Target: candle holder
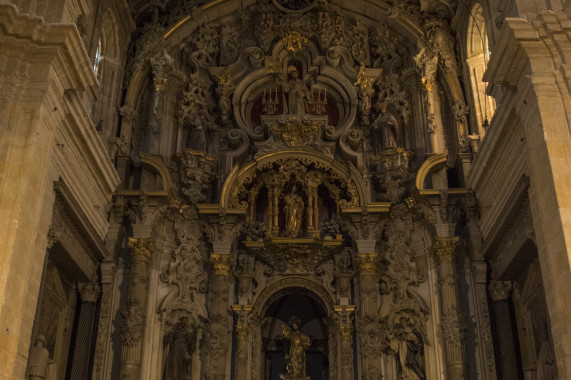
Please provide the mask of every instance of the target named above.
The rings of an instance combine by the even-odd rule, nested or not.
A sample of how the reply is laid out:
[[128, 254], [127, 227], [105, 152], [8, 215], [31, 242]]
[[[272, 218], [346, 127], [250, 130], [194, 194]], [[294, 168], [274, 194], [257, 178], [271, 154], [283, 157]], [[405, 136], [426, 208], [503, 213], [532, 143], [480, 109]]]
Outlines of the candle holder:
[[266, 115], [271, 115], [275, 114], [278, 110], [279, 100], [278, 95], [278, 91], [279, 90], [275, 89], [275, 98], [272, 98], [272, 89], [270, 88], [269, 92], [269, 96], [267, 96], [266, 91], [267, 90], [264, 90], [264, 94], [262, 99], [263, 111]]

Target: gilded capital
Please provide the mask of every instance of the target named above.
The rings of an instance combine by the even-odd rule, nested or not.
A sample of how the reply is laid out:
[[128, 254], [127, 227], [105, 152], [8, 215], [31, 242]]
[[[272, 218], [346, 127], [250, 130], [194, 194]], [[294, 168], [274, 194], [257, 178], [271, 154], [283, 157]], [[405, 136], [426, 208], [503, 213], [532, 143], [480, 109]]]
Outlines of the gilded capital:
[[245, 340], [248, 338], [249, 330], [249, 326], [245, 325], [237, 325], [236, 327], [236, 331], [238, 339], [241, 340]]
[[232, 262], [232, 258], [231, 255], [223, 254], [211, 254], [210, 261], [213, 267], [214, 275], [220, 275], [227, 276], [230, 274], [230, 270]]
[[155, 90], [158, 92], [162, 92], [166, 90], [167, 86], [168, 79], [166, 78], [160, 78], [156, 77], [154, 78], [154, 82]]
[[433, 246], [433, 250], [435, 254], [439, 261], [448, 260], [452, 260], [455, 251], [458, 245], [459, 239], [458, 237], [437, 237], [435, 241]]
[[428, 92], [432, 91], [432, 90], [434, 87], [435, 83], [434, 79], [430, 78], [428, 79], [424, 79], [423, 77], [423, 83], [425, 87]]
[[141, 239], [133, 238], [129, 238], [129, 246], [131, 249], [131, 260], [140, 262], [149, 263], [151, 255], [155, 248], [153, 240], [150, 238], [139, 238]]
[[352, 336], [352, 327], [350, 326], [340, 326], [339, 328], [339, 332], [341, 337], [346, 339], [349, 338], [349, 340]]
[[511, 292], [512, 288], [512, 281], [490, 281], [488, 288], [488, 290], [493, 301], [507, 300]]
[[356, 261], [358, 265], [361, 275], [373, 275], [377, 272], [378, 258], [378, 254], [374, 253], [368, 254], [357, 254]]

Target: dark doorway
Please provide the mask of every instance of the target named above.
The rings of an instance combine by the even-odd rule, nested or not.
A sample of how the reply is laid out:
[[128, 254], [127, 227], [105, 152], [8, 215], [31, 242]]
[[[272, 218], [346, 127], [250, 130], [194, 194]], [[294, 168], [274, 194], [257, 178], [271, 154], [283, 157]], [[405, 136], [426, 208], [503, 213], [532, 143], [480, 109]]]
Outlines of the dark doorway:
[[301, 319], [300, 331], [311, 338], [311, 345], [306, 351], [306, 374], [312, 380], [329, 380], [329, 374], [327, 328], [323, 307], [304, 289], [293, 288], [286, 294], [278, 298], [270, 305], [265, 314], [265, 322], [262, 327], [262, 347], [264, 359], [264, 380], [279, 380], [280, 374], [285, 374], [285, 356], [289, 349], [289, 342], [283, 338], [282, 325], [287, 323], [293, 315]]

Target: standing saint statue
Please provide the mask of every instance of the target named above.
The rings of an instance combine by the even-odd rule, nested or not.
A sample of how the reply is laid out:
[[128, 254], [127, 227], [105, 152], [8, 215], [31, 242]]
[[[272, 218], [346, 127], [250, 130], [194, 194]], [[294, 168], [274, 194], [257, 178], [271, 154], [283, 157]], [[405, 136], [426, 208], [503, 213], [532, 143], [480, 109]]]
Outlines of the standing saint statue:
[[380, 110], [380, 114], [375, 121], [373, 127], [376, 130], [380, 130], [380, 141], [376, 141], [377, 153], [383, 150], [391, 149], [395, 149], [398, 147], [399, 127], [397, 120], [392, 114], [387, 111], [387, 105], [385, 102], [381, 102], [375, 107]]
[[295, 66], [289, 66], [287, 71], [290, 77], [283, 91], [288, 93], [287, 102], [287, 109], [284, 109], [284, 114], [303, 115], [309, 112], [309, 108], [308, 103], [312, 103], [312, 93], [305, 84], [299, 77], [299, 73]]
[[285, 339], [289, 340], [290, 344], [289, 351], [286, 355], [286, 374], [280, 376], [281, 379], [294, 380], [310, 380], [306, 375], [306, 364], [305, 349], [311, 345], [311, 341], [309, 337], [299, 331], [299, 326], [301, 321], [297, 316], [293, 316], [289, 319], [289, 323], [291, 330], [286, 327], [286, 325], [282, 325], [282, 331]]
[[49, 353], [48, 349], [46, 347], [46, 338], [42, 335], [38, 335], [34, 347], [30, 350], [29, 363], [29, 370], [28, 379], [33, 380], [43, 380], [47, 378], [48, 369]]
[[391, 347], [397, 354], [398, 362], [400, 370], [400, 378], [404, 380], [424, 380], [426, 379], [424, 371], [420, 363], [419, 357], [423, 349], [423, 340], [421, 336], [411, 323], [409, 318], [401, 317], [400, 322], [396, 325], [397, 330], [394, 337], [391, 341]]
[[292, 188], [291, 192], [284, 197], [285, 227], [285, 235], [289, 237], [297, 237], [299, 234], [301, 228], [303, 211], [304, 206], [304, 202], [300, 196], [296, 192], [296, 188], [295, 184]]
[[163, 380], [191, 380], [191, 370], [192, 355], [194, 343], [194, 335], [191, 331], [191, 327], [189, 326], [187, 317], [182, 317], [164, 337], [164, 356], [165, 358], [163, 374]]

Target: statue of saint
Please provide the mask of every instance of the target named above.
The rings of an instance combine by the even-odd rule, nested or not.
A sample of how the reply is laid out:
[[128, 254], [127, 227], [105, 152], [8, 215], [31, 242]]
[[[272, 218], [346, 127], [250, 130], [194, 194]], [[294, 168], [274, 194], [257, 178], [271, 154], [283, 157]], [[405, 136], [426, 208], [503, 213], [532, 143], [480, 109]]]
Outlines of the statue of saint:
[[29, 369], [28, 380], [43, 380], [47, 378], [47, 372], [49, 357], [49, 353], [46, 347], [47, 343], [44, 335], [38, 335], [34, 347], [30, 350], [29, 363]]
[[426, 380], [425, 374], [418, 357], [423, 349], [423, 339], [411, 323], [409, 318], [401, 317], [400, 321], [397, 325], [397, 330], [394, 337], [391, 341], [391, 348], [396, 352], [397, 352], [400, 371], [400, 378], [404, 380]]
[[290, 344], [289, 352], [286, 355], [286, 375], [280, 375], [280, 379], [303, 380], [310, 380], [306, 375], [306, 364], [305, 349], [311, 345], [310, 338], [299, 331], [299, 326], [301, 321], [297, 316], [293, 316], [289, 319], [289, 323], [291, 330], [286, 327], [286, 325], [282, 325], [282, 331], [285, 339], [289, 340]]
[[164, 337], [164, 358], [165, 356], [163, 375], [163, 380], [191, 380], [191, 371], [192, 355], [194, 343], [194, 336], [188, 323], [188, 317], [182, 317]]
[[284, 197], [284, 209], [286, 221], [285, 230], [285, 235], [289, 237], [297, 237], [299, 234], [301, 228], [304, 203], [302, 199], [296, 192], [296, 188], [295, 184], [292, 188], [291, 192]]
[[191, 125], [191, 129], [188, 134], [187, 141], [187, 145], [186, 143], [187, 148], [192, 150], [205, 152], [207, 148], [206, 139], [206, 134], [204, 128], [202, 124], [202, 120], [198, 117], [196, 119], [192, 120]]
[[283, 91], [288, 93], [287, 102], [287, 110], [284, 110], [286, 114], [303, 115], [309, 112], [309, 108], [308, 103], [312, 103], [312, 94], [303, 81], [299, 78], [299, 74], [295, 66], [288, 66], [288, 74], [290, 77]]
[[[399, 127], [398, 123], [395, 117], [387, 111], [387, 104], [383, 102], [376, 105], [381, 112], [375, 121], [373, 127], [376, 130], [380, 130], [380, 141], [376, 141], [377, 153], [383, 150], [391, 149], [395, 149], [398, 147]], [[380, 145], [381, 149], [377, 149]]]

